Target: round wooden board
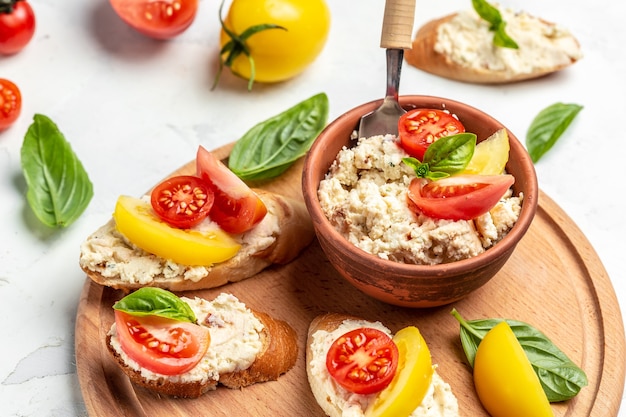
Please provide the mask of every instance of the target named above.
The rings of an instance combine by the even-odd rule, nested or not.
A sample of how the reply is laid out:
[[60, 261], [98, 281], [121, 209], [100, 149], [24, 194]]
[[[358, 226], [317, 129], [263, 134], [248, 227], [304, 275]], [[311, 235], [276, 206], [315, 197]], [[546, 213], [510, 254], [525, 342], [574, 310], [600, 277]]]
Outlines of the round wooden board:
[[[309, 323], [315, 316], [327, 312], [349, 313], [370, 320], [380, 320], [394, 332], [407, 325], [416, 325], [425, 337], [441, 376], [449, 382], [458, 399], [462, 416], [489, 416], [481, 406], [474, 389], [471, 370], [467, 363], [460, 343], [458, 322], [449, 314], [453, 306], [467, 319], [504, 317], [527, 322], [541, 330], [586, 372], [589, 383], [573, 400], [552, 405], [555, 416], [617, 416], [623, 392], [626, 366], [624, 328], [619, 306], [607, 273], [589, 242], [575, 224], [549, 197], [541, 192], [537, 215], [527, 234], [501, 272], [486, 285], [465, 299], [452, 305], [429, 309], [407, 309], [384, 304], [368, 297], [347, 284], [327, 261], [316, 240], [297, 259], [288, 265], [272, 267], [249, 279], [219, 288], [190, 293], [211, 299], [221, 292], [230, 292], [251, 307], [289, 322], [299, 334], [299, 358], [295, 367], [277, 381], [258, 384], [237, 391], [221, 387], [196, 399], [166, 398], [132, 385], [109, 356], [103, 340], [113, 321], [112, 305], [122, 294], [86, 280], [79, 304], [76, 320], [75, 344], [77, 370], [83, 396], [89, 416], [230, 416], [324, 416], [309, 388], [305, 368], [305, 341]], [[277, 179], [257, 186], [300, 198], [301, 161]], [[221, 158], [226, 158], [232, 145], [213, 151]], [[176, 172], [194, 172], [194, 164], [190, 163]]]

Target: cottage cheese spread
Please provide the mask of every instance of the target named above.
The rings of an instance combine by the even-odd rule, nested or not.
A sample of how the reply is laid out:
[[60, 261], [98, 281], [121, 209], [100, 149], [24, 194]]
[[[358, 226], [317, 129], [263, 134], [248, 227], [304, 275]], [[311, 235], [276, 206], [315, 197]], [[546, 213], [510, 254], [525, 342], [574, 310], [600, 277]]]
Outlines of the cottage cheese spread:
[[167, 376], [155, 373], [141, 367], [126, 355], [122, 349], [118, 338], [115, 323], [110, 330], [111, 345], [129, 367], [141, 373], [142, 377], [151, 380], [165, 378], [174, 383], [186, 383], [198, 381], [219, 380], [219, 375], [247, 369], [254, 361], [263, 348], [263, 343], [259, 334], [265, 329], [260, 320], [241, 302], [234, 295], [223, 293], [211, 301], [199, 298], [180, 297], [183, 301], [187, 302], [195, 313], [199, 323], [209, 329], [211, 340], [209, 348], [200, 363], [188, 372], [179, 375]]
[[[330, 403], [334, 404], [343, 411], [342, 417], [362, 417], [369, 403], [374, 400], [376, 394], [364, 395], [351, 393], [337, 384], [327, 370], [325, 362], [327, 353], [332, 343], [340, 336], [351, 330], [363, 327], [371, 327], [382, 331], [391, 336], [391, 331], [379, 322], [370, 322], [362, 320], [345, 320], [338, 328], [331, 332], [320, 330], [312, 334], [311, 350], [312, 354], [309, 362], [311, 375], [313, 380], [319, 381], [321, 389]], [[432, 380], [425, 397], [422, 402], [409, 417], [454, 417], [459, 416], [457, 400], [448, 384], [435, 371]]]
[[580, 46], [568, 30], [555, 24], [549, 23], [523, 12], [514, 12], [503, 7], [500, 11], [503, 19], [506, 23], [506, 32], [518, 44], [519, 49], [499, 47], [493, 45], [493, 32], [489, 30], [489, 23], [483, 19], [473, 10], [460, 12], [448, 22], [439, 25], [435, 47], [435, 51], [448, 57], [459, 65], [473, 69], [508, 72], [512, 75], [526, 74], [567, 65], [582, 57]]
[[[110, 221], [86, 239], [81, 245], [80, 265], [107, 278], [118, 277], [122, 282], [145, 285], [158, 281], [165, 281], [180, 278], [196, 282], [208, 275], [212, 266], [189, 266], [176, 263], [149, 253], [136, 246], [117, 231], [114, 221]], [[279, 231], [278, 217], [268, 205], [268, 212], [262, 221], [251, 230], [243, 234], [234, 236], [235, 240], [241, 244], [241, 250], [234, 256], [239, 257], [255, 253], [267, 248], [273, 244]], [[208, 230], [218, 225], [206, 218], [201, 224], [195, 227], [200, 230]]]
[[491, 211], [472, 221], [461, 220], [457, 221], [434, 219], [412, 212], [407, 203], [407, 189], [416, 173], [400, 160], [408, 154], [397, 144], [397, 138], [390, 135], [359, 139], [355, 148], [342, 148], [325, 178], [320, 183], [318, 194], [323, 212], [337, 230], [356, 246], [381, 258], [398, 262], [429, 265], [451, 262], [469, 258], [480, 254], [503, 238], [517, 221], [521, 207], [522, 196], [512, 196], [510, 191]]

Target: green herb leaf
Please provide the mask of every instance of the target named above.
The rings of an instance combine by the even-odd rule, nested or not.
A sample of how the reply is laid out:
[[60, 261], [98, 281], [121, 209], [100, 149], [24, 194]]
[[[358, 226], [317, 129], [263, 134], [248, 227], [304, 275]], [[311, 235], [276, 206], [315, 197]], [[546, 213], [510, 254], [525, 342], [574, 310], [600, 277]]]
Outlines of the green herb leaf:
[[555, 103], [541, 110], [531, 123], [526, 135], [526, 146], [532, 160], [536, 163], [544, 154], [550, 150], [563, 133], [569, 126], [578, 113], [582, 110], [583, 106], [576, 104]]
[[494, 36], [493, 43], [495, 46], [504, 47], [515, 49], [519, 48], [518, 44], [507, 34], [505, 30], [506, 24], [503, 20], [501, 14], [498, 9], [490, 4], [485, 0], [472, 0], [472, 2], [474, 9], [481, 18], [490, 24], [489, 30], [494, 32]]
[[567, 400], [577, 395], [582, 387], [587, 386], [588, 382], [585, 372], [576, 365], [555, 345], [540, 331], [528, 324], [520, 321], [505, 319], [464, 320], [455, 308], [451, 313], [460, 323], [460, 335], [461, 343], [469, 363], [473, 368], [476, 352], [480, 343], [489, 330], [499, 323], [504, 320], [508, 323], [523, 349], [539, 379], [549, 401], [554, 402]]
[[313, 142], [326, 125], [329, 106], [327, 95], [322, 92], [299, 103], [285, 111], [255, 126], [236, 142], [231, 152], [228, 164], [230, 169], [243, 180], [265, 180], [279, 176], [308, 151]]
[[153, 287], [143, 287], [126, 296], [114, 304], [113, 308], [135, 316], [147, 316], [151, 315], [163, 317], [176, 320], [195, 323], [197, 321], [195, 314], [189, 305], [174, 294], [164, 289]]
[[476, 145], [476, 135], [472, 133], [462, 133], [454, 135], [446, 136], [439, 139], [432, 143], [427, 149], [425, 153], [423, 162], [411, 157], [403, 158], [403, 162], [412, 168], [418, 177], [433, 180], [444, 178], [461, 171], [467, 167], [473, 155]]
[[36, 114], [25, 136], [21, 150], [21, 164], [28, 188], [27, 195], [27, 201], [35, 214], [41, 222], [50, 227], [68, 226], [72, 223], [81, 215], [88, 205], [93, 195], [93, 186], [81, 163], [56, 125], [48, 117]]

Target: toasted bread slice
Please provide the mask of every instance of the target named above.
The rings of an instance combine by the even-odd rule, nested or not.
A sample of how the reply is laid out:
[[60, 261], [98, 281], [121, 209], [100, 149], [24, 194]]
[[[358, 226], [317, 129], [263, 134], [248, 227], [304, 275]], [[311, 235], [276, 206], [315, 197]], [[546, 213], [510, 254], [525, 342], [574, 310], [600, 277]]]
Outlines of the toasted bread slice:
[[255, 228], [237, 237], [241, 244], [239, 252], [231, 259], [208, 267], [180, 265], [141, 250], [130, 243], [117, 231], [113, 218], [82, 242], [79, 264], [88, 276], [96, 283], [117, 289], [129, 291], [146, 286], [158, 287], [172, 291], [186, 291], [212, 288], [251, 277], [272, 264], [285, 264], [293, 260], [313, 239], [314, 233], [310, 217], [303, 202], [261, 189], [254, 190], [266, 205], [268, 212], [264, 219]]
[[[510, 20], [506, 26], [509, 36], [518, 43], [519, 49], [514, 49], [494, 46], [492, 41], [493, 33], [489, 31], [489, 24], [473, 13], [465, 12], [448, 15], [428, 22], [418, 29], [412, 44], [412, 49], [405, 51], [406, 61], [411, 65], [424, 71], [446, 78], [469, 83], [488, 84], [498, 84], [509, 83], [536, 78], [564, 69], [582, 58], [579, 43], [573, 35], [555, 24], [523, 13], [506, 15]], [[515, 25], [513, 19], [524, 19], [519, 25]]]
[[[193, 306], [207, 301], [195, 298], [196, 304], [190, 302], [200, 322], [206, 324], [211, 334], [212, 343], [205, 357], [212, 365], [199, 365], [182, 375], [172, 376], [156, 374], [141, 368], [124, 354], [118, 341], [115, 325], [113, 325], [106, 338], [107, 348], [120, 367], [133, 383], [164, 395], [186, 398], [196, 398], [208, 391], [215, 390], [219, 384], [232, 389], [242, 388], [257, 383], [276, 380], [295, 365], [298, 353], [297, 336], [293, 328], [284, 321], [275, 319], [267, 314], [249, 309], [232, 295], [223, 293], [216, 298], [217, 303], [208, 313]], [[238, 321], [245, 322], [256, 319], [260, 323], [256, 325], [260, 347], [250, 365], [241, 367], [234, 365], [239, 359], [234, 353], [243, 341], [223, 342], [223, 337], [214, 335], [216, 328], [206, 323], [209, 314], [220, 323], [213, 325], [219, 327], [229, 326]], [[222, 307], [226, 303], [234, 303], [240, 305], [235, 310], [236, 318], [232, 309]], [[228, 351], [229, 358], [218, 358], [220, 352]], [[234, 369], [223, 372], [222, 366], [234, 366]], [[222, 308], [226, 319], [220, 319]], [[240, 358], [244, 365], [249, 358]], [[220, 362], [228, 362], [221, 366]], [[241, 308], [247, 310], [242, 313]], [[238, 337], [241, 333], [235, 333]], [[214, 348], [215, 343], [219, 346]]]
[[[371, 322], [349, 315], [334, 313], [328, 313], [319, 316], [312, 320], [309, 327], [306, 346], [306, 368], [308, 380], [313, 394], [320, 407], [329, 417], [340, 417], [349, 409], [351, 415], [362, 415], [368, 404], [375, 398], [371, 395], [361, 395], [348, 392], [335, 383], [325, 367], [326, 355], [330, 345], [338, 337], [348, 331], [362, 327], [373, 327], [387, 333], [391, 336], [391, 332], [381, 322]], [[434, 371], [431, 384], [425, 398], [419, 406], [417, 415], [439, 416], [444, 417], [459, 417], [458, 403], [448, 384]]]

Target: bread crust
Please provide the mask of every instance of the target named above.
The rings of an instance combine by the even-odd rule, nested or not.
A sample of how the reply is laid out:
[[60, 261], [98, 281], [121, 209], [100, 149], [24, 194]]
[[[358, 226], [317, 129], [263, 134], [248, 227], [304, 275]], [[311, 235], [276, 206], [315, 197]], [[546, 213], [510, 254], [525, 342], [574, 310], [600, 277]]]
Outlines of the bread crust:
[[447, 56], [436, 51], [437, 36], [439, 26], [452, 20], [458, 13], [454, 13], [438, 19], [431, 20], [418, 29], [412, 43], [412, 49], [405, 51], [405, 60], [411, 65], [426, 72], [446, 78], [467, 83], [486, 84], [498, 84], [511, 83], [540, 77], [561, 70], [577, 61], [573, 59], [567, 64], [544, 68], [528, 73], [514, 73], [510, 71], [497, 71], [484, 68], [471, 68], [460, 65]]
[[129, 367], [124, 360], [111, 345], [111, 335], [106, 336], [106, 345], [112, 357], [132, 383], [163, 395], [173, 396], [183, 398], [196, 398], [209, 391], [217, 389], [218, 383], [232, 389], [239, 389], [257, 383], [277, 380], [283, 374], [290, 370], [295, 365], [298, 354], [297, 336], [295, 331], [287, 322], [275, 319], [265, 313], [250, 310], [262, 322], [264, 329], [260, 334], [263, 347], [250, 367], [242, 370], [220, 375], [219, 380], [208, 378], [204, 382], [196, 381], [183, 383], [170, 381], [166, 376], [155, 379], [147, 379], [140, 374], [142, 373]]
[[[255, 253], [250, 254], [242, 250], [231, 259], [214, 265], [206, 276], [197, 281], [186, 279], [182, 276], [166, 279], [162, 276], [147, 284], [136, 282], [132, 283], [121, 280], [119, 275], [108, 277], [85, 266], [81, 259], [86, 255], [81, 251], [79, 264], [90, 279], [101, 285], [126, 291], [131, 291], [146, 286], [152, 286], [178, 292], [213, 288], [252, 277], [272, 264], [285, 264], [291, 262], [314, 239], [314, 231], [310, 217], [303, 202], [261, 189], [254, 190], [271, 211], [278, 217], [278, 231], [275, 236], [275, 241], [268, 247]], [[112, 218], [105, 227], [114, 227], [114, 222]]]
[[308, 329], [306, 348], [306, 371], [309, 385], [314, 396], [319, 405], [328, 417], [342, 417], [343, 410], [340, 408], [327, 397], [323, 387], [319, 381], [313, 376], [311, 365], [311, 358], [314, 356], [311, 348], [313, 334], [320, 330], [331, 332], [336, 329], [342, 324], [344, 320], [361, 320], [357, 317], [345, 314], [333, 313], [328, 313], [315, 317], [311, 322]]

